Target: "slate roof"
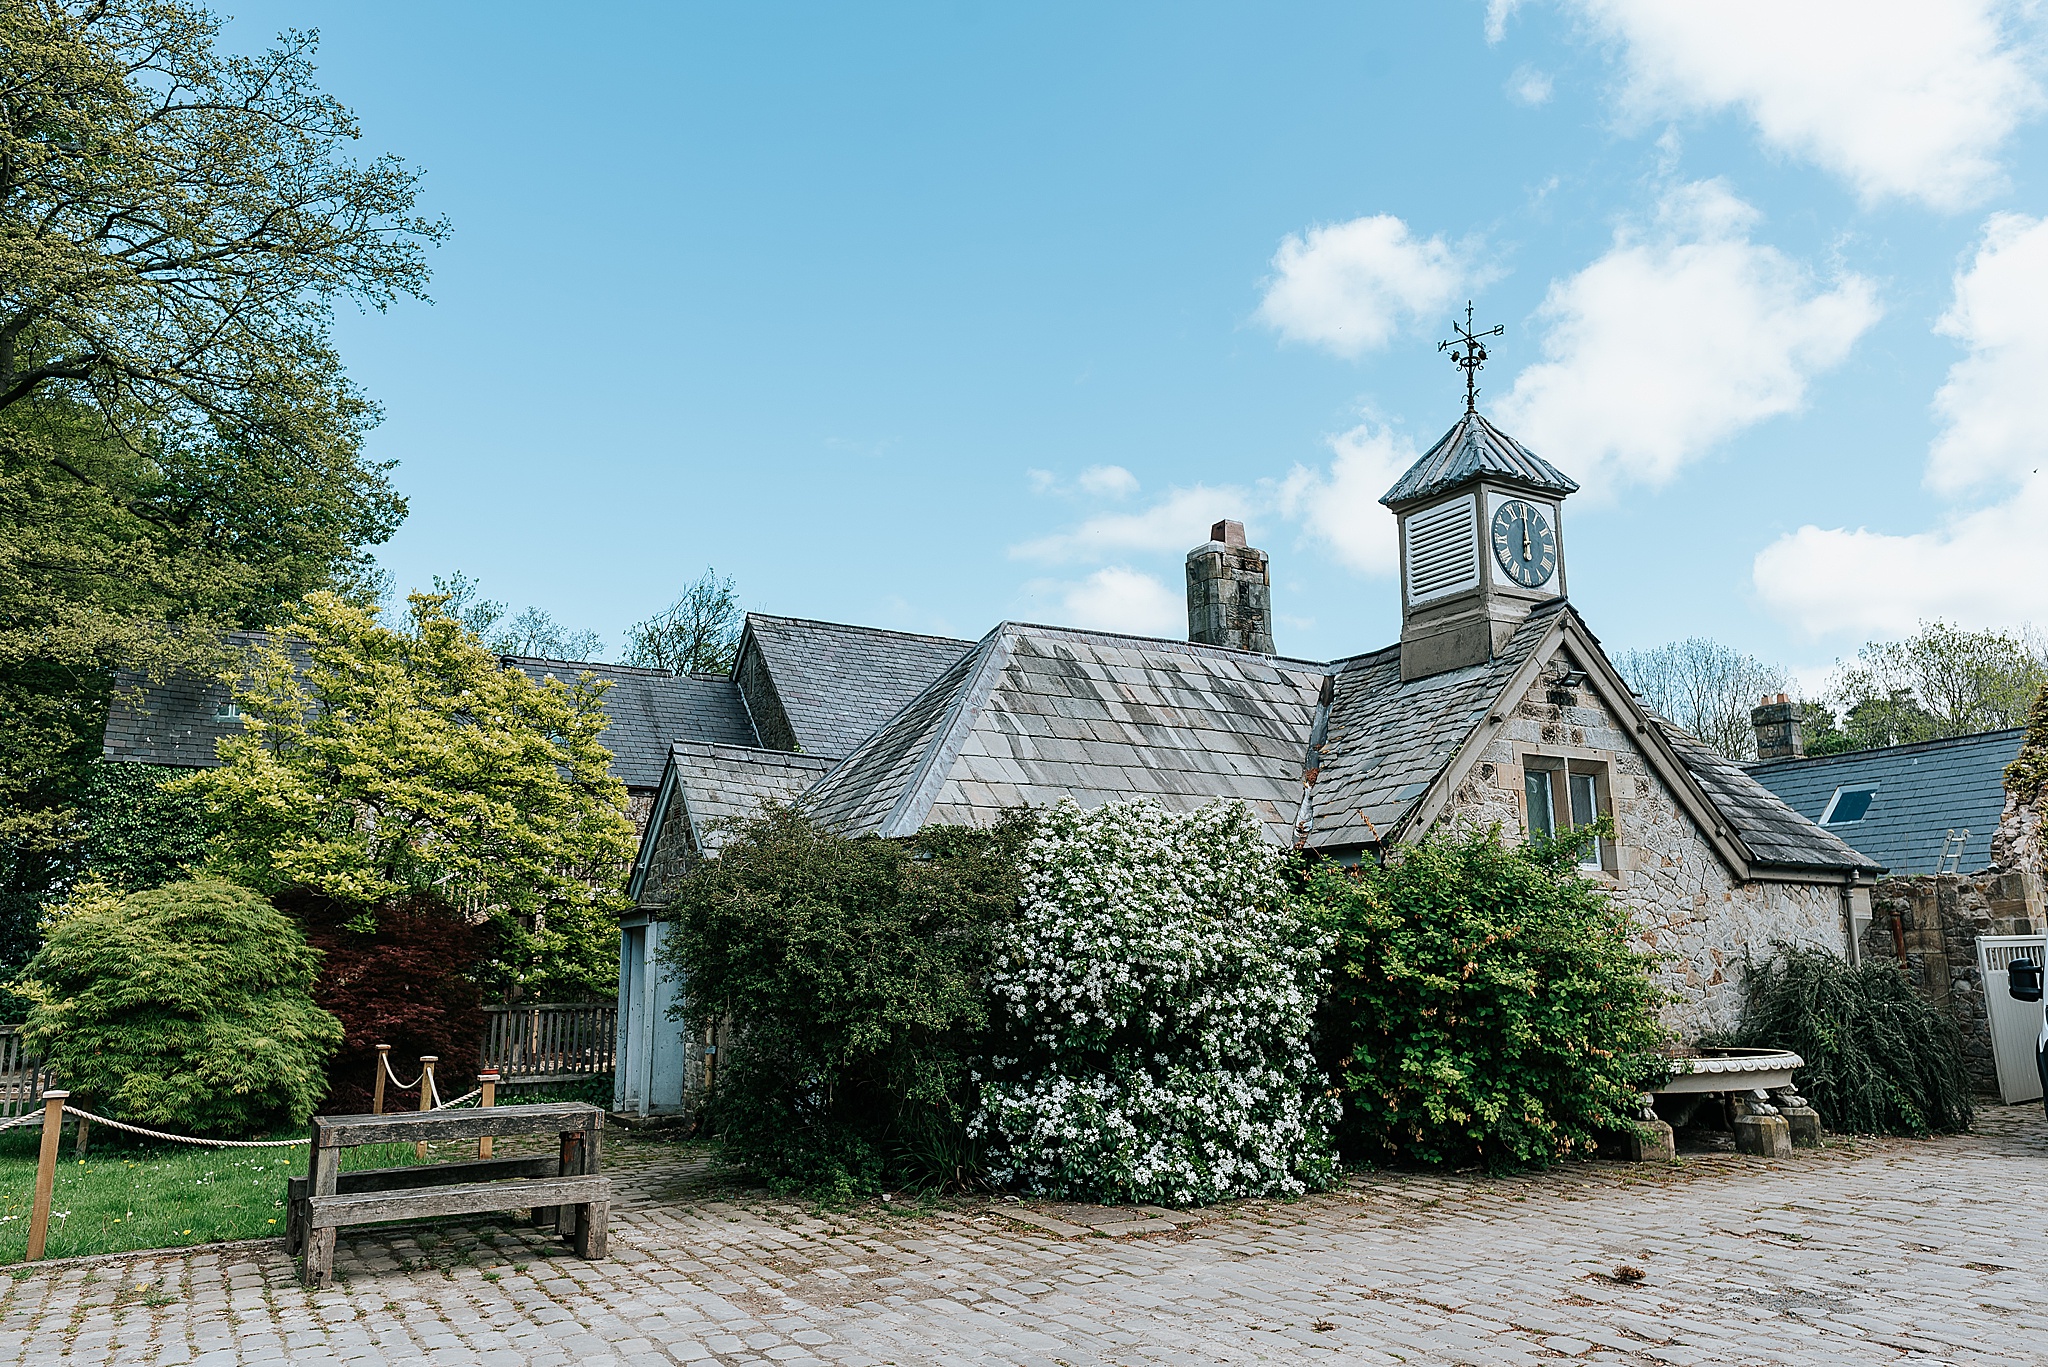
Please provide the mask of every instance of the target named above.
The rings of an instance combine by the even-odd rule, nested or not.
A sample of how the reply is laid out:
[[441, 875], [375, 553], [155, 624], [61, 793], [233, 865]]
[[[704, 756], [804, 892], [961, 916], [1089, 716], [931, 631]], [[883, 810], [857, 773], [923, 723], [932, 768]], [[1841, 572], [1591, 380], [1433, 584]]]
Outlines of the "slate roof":
[[[115, 679], [115, 691], [103, 738], [103, 756], [112, 760], [188, 768], [218, 766], [216, 742], [223, 737], [243, 733], [240, 715], [222, 716], [219, 712], [232, 701], [229, 684], [205, 675], [181, 672], [156, 681], [131, 670], [118, 670]], [[269, 639], [267, 632], [235, 632], [223, 638], [230, 651], [238, 653]]]
[[1818, 822], [1838, 788], [1876, 785], [1878, 791], [1862, 820], [1825, 828], [1898, 876], [1934, 873], [1948, 830], [1969, 831], [1960, 870], [1973, 873], [1991, 863], [1991, 843], [2004, 808], [2003, 770], [2016, 758], [2025, 734], [2022, 728], [1829, 756], [1757, 762], [1747, 767], [1747, 775], [1808, 819]]
[[1448, 490], [1485, 475], [1492, 475], [1561, 496], [1577, 491], [1578, 484], [1475, 412], [1468, 412], [1433, 446], [1411, 466], [1379, 502], [1393, 508]]
[[1004, 622], [828, 775], [805, 799], [820, 823], [850, 833], [907, 834], [927, 823], [986, 824], [1011, 807], [1048, 804], [1068, 795], [1085, 805], [1142, 797], [1187, 810], [1219, 798], [1243, 799], [1265, 822], [1276, 843], [1291, 844], [1301, 788], [1302, 759], [1325, 669], [1319, 664], [1179, 642]]
[[1851, 866], [1874, 874], [1884, 871], [1884, 861], [1856, 848], [1801, 815], [1736, 762], [1717, 753], [1675, 723], [1650, 714], [1737, 837], [1760, 864], [1791, 868], [1838, 869]]
[[1561, 600], [1535, 608], [1495, 660], [1403, 683], [1398, 645], [1331, 665], [1335, 680], [1327, 743], [1308, 812], [1308, 848], [1338, 849], [1380, 844], [1388, 839], [1472, 732], [1548, 632], [1564, 605]]
[[752, 815], [765, 800], [793, 800], [827, 771], [831, 762], [818, 756], [735, 745], [679, 742], [668, 748], [668, 763], [673, 766], [678, 787], [685, 800], [694, 841], [703, 852], [715, 853], [722, 839], [717, 822]]
[[970, 641], [834, 623], [748, 613], [744, 649], [759, 650], [799, 747], [805, 752], [840, 759], [848, 754], [975, 647]]
[[725, 675], [675, 675], [666, 671], [599, 662], [558, 661], [538, 657], [506, 656], [502, 660], [538, 681], [551, 675], [572, 683], [585, 672], [612, 683], [603, 704], [610, 723], [600, 739], [613, 756], [611, 772], [630, 788], [653, 789], [660, 784], [672, 742], [682, 739], [734, 746], [754, 746], [758, 741], [733, 681]]

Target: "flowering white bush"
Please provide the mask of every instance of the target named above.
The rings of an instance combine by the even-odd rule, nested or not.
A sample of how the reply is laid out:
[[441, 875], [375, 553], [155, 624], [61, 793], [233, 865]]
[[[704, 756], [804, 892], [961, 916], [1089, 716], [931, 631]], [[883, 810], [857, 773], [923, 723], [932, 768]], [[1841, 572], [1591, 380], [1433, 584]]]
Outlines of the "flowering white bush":
[[1307, 1046], [1325, 945], [1284, 894], [1283, 859], [1242, 804], [1215, 804], [1184, 814], [1145, 802], [1106, 805], [1085, 812], [1068, 800], [1045, 811], [1024, 856], [1021, 914], [995, 945], [990, 1057], [977, 1074], [982, 1108], [973, 1119], [994, 1180], [1044, 1195], [1185, 1205], [1238, 1196], [1292, 1194], [1326, 1184], [1334, 1163], [1329, 1131], [1338, 1110]]

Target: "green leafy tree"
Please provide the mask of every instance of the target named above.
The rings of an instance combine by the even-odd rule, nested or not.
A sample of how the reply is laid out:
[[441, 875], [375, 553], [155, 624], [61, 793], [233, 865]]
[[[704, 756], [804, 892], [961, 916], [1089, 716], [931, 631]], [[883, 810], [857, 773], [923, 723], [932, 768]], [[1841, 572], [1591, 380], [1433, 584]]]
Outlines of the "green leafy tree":
[[668, 908], [675, 929], [662, 951], [687, 985], [686, 1018], [693, 1032], [729, 1021], [730, 1046], [721, 1053], [708, 1115], [730, 1162], [779, 1188], [819, 1191], [845, 1197], [877, 1190], [885, 1180], [906, 1185], [951, 1185], [973, 1175], [979, 1165], [964, 1130], [971, 1099], [969, 1064], [988, 1022], [987, 978], [994, 929], [1015, 915], [1020, 889], [1017, 854], [1031, 832], [1030, 818], [1015, 814], [991, 830], [933, 827], [904, 842], [821, 832], [794, 809], [772, 805], [730, 830], [718, 857], [698, 863], [679, 884]]
[[1843, 714], [1843, 728], [1857, 749], [1894, 745], [2022, 726], [2034, 697], [2048, 680], [2048, 661], [2038, 640], [2028, 635], [1995, 630], [1969, 631], [1948, 622], [1923, 622], [1915, 634], [1901, 641], [1871, 643], [1861, 648], [1855, 660], [1838, 666], [1831, 688], [1831, 700]]
[[255, 649], [234, 692], [247, 730], [220, 742], [222, 766], [196, 772], [175, 786], [202, 798], [221, 832], [213, 845], [213, 868], [267, 895], [306, 890], [362, 908], [368, 926], [380, 905], [420, 897], [484, 911], [499, 924], [498, 960], [485, 972], [492, 988], [581, 996], [615, 989], [618, 892], [635, 843], [623, 785], [608, 773], [602, 680], [535, 680], [502, 664], [431, 595], [411, 596], [406, 630], [387, 629], [368, 611], [329, 593], [310, 594], [284, 628], [293, 648], [277, 643]]
[[729, 673], [734, 663], [745, 619], [733, 581], [708, 568], [671, 605], [629, 629], [625, 664], [662, 669], [677, 673]]
[[78, 812], [118, 667], [154, 674], [217, 664], [221, 628], [262, 626], [309, 589], [362, 584], [364, 547], [385, 540], [405, 513], [381, 466], [360, 449], [377, 410], [346, 378], [328, 333], [336, 301], [378, 308], [425, 288], [424, 247], [445, 229], [414, 214], [417, 174], [390, 156], [359, 164], [344, 153], [359, 132], [352, 115], [313, 83], [312, 36], [290, 33], [257, 59], [219, 52], [215, 19], [183, 0], [17, 0], [0, 14], [0, 430], [0, 736], [0, 917], [20, 922], [51, 886], [74, 874], [83, 828]]
[[98, 884], [79, 890], [29, 967], [27, 1040], [82, 1100], [128, 1122], [208, 1136], [226, 1136], [303, 1123], [326, 1091], [325, 1062], [342, 1039], [341, 1025], [310, 998], [320, 960], [291, 920], [253, 892], [218, 879], [203, 878], [120, 897]]
[[1593, 1148], [1600, 1134], [1634, 1124], [1640, 1091], [1664, 1067], [1658, 1009], [1666, 998], [1649, 976], [1656, 959], [1634, 946], [1638, 932], [1628, 913], [1575, 871], [1583, 843], [1601, 832], [1604, 821], [1552, 842], [1504, 844], [1498, 830], [1446, 832], [1395, 853], [1384, 866], [1321, 864], [1308, 877], [1306, 896], [1334, 935], [1331, 994], [1323, 1006], [1318, 1046], [1345, 1104], [1337, 1141], [1347, 1161], [1405, 1161], [1498, 1169], [1545, 1164]]

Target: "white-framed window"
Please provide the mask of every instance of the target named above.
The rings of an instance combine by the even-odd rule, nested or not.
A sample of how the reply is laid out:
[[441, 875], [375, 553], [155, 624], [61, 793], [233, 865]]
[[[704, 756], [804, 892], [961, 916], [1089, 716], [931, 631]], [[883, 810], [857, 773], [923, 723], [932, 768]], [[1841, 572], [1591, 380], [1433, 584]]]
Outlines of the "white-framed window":
[[[1611, 811], [1607, 793], [1606, 765], [1601, 762], [1529, 755], [1524, 758], [1525, 808], [1530, 838], [1549, 837], [1578, 826], [1589, 825]], [[1596, 837], [1580, 857], [1581, 868], [1614, 871], [1616, 864], [1613, 841]]]
[[240, 721], [242, 714], [236, 701], [231, 698], [217, 706], [214, 715], [214, 721], [220, 723]]
[[1873, 783], [1838, 786], [1830, 798], [1820, 818], [1821, 825], [1845, 825], [1865, 820], [1881, 785]]

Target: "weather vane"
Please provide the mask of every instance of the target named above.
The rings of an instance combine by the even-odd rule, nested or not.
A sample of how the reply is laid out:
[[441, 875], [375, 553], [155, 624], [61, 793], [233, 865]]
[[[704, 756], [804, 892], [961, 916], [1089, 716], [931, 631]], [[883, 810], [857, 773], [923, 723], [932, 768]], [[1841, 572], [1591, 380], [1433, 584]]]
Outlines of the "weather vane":
[[1440, 342], [1439, 352], [1451, 352], [1454, 364], [1465, 372], [1467, 392], [1467, 413], [1476, 412], [1476, 374], [1487, 359], [1488, 354], [1481, 339], [1504, 335], [1504, 326], [1497, 325], [1490, 329], [1476, 332], [1472, 330], [1473, 304], [1468, 300], [1465, 323], [1461, 326], [1454, 318], [1453, 325], [1457, 338]]

